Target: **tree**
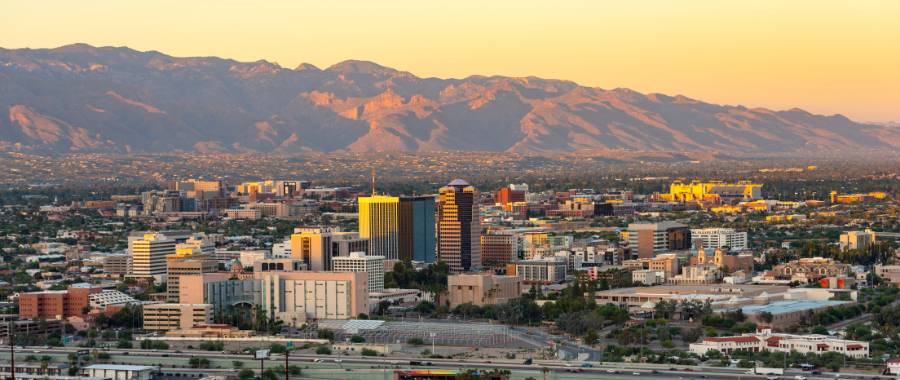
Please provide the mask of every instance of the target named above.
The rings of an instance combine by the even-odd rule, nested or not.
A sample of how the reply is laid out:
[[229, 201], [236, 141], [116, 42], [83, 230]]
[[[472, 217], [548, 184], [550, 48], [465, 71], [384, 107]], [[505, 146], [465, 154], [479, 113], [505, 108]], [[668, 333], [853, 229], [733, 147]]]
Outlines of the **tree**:
[[361, 355], [364, 356], [378, 356], [378, 352], [372, 349], [366, 348], [365, 348], [361, 350]]
[[421, 301], [420, 303], [415, 306], [413, 310], [421, 314], [431, 314], [435, 309], [435, 304], [429, 301]]
[[363, 343], [366, 341], [364, 337], [358, 335], [354, 335], [350, 339], [352, 343]]
[[331, 349], [328, 347], [324, 345], [322, 345], [318, 347], [315, 352], [320, 355], [331, 355], [332, 353]]
[[283, 353], [287, 350], [287, 346], [277, 343], [272, 343], [270, 346], [270, 352], [278, 354], [279, 353]]
[[193, 368], [209, 368], [210, 364], [209, 360], [205, 358], [202, 358], [194, 357], [189, 360], [189, 365]]
[[334, 331], [333, 331], [329, 329], [321, 329], [317, 331], [317, 336], [319, 339], [323, 339], [334, 340], [335, 335]]
[[767, 311], [764, 311], [759, 314], [759, 319], [764, 322], [768, 324], [772, 323], [774, 317], [772, 313]]
[[591, 329], [585, 334], [584, 341], [584, 343], [588, 345], [592, 346], [597, 343], [599, 338], [598, 335], [595, 330]]
[[694, 328], [692, 329], [688, 329], [682, 332], [682, 341], [686, 343], [693, 343], [697, 341], [702, 336], [702, 331], [698, 328]]
[[249, 380], [254, 378], [255, 374], [253, 370], [246, 368], [244, 368], [240, 370], [238, 374], [238, 378], [242, 380]]

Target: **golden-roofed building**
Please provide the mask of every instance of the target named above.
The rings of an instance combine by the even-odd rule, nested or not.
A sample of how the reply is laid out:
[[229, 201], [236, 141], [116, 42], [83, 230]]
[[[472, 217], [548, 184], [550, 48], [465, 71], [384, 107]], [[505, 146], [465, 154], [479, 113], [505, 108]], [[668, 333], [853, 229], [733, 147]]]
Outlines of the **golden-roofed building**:
[[697, 181], [693, 181], [687, 184], [680, 181], [675, 181], [670, 186], [669, 192], [664, 194], [658, 194], [659, 199], [672, 202], [680, 202], [731, 203], [741, 201], [754, 201], [762, 198], [761, 192], [762, 184], [757, 184], [747, 181], [741, 181], [734, 183], [728, 183], [720, 181], [711, 181], [705, 182]]

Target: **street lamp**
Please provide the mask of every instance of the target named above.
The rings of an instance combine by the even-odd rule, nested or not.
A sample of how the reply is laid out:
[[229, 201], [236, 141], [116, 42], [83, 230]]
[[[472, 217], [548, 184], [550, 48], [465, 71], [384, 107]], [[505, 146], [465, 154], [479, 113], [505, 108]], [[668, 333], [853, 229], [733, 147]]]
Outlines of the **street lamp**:
[[432, 354], [435, 354], [435, 339], [436, 333], [432, 332], [428, 334], [430, 335], [432, 342], [432, 351], [431, 349]]

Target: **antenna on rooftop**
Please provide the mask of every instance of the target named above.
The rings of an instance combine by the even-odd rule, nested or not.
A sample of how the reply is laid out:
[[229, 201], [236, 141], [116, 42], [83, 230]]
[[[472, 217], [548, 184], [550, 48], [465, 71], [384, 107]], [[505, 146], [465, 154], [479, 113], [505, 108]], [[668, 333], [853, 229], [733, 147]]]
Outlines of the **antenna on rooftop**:
[[371, 194], [373, 197], [376, 193], [376, 180], [375, 167], [371, 168]]

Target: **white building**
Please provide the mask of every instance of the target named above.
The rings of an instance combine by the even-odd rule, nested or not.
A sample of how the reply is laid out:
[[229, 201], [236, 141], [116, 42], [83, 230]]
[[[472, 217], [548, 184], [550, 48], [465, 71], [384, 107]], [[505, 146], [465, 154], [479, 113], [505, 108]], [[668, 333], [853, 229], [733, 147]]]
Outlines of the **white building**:
[[263, 250], [242, 250], [239, 255], [239, 259], [241, 266], [246, 267], [252, 267], [255, 262], [266, 259], [267, 251]]
[[196, 253], [205, 254], [211, 254], [215, 253], [215, 243], [206, 238], [205, 234], [201, 233], [194, 234], [181, 243], [176, 244], [176, 250], [191, 249], [193, 248]]
[[271, 251], [271, 258], [291, 258], [291, 243], [289, 238], [282, 242], [273, 244]]
[[89, 378], [119, 380], [151, 380], [155, 372], [159, 371], [159, 367], [154, 366], [132, 365], [94, 364], [83, 368], [86, 374]]
[[897, 375], [900, 374], [900, 358], [893, 358], [888, 360], [887, 360], [886, 364], [888, 369], [888, 373], [893, 375]]
[[566, 257], [553, 256], [536, 259], [520, 261], [516, 263], [516, 275], [521, 278], [524, 283], [534, 283], [547, 284], [564, 282], [567, 274], [566, 270], [568, 263]]
[[93, 293], [89, 295], [89, 303], [92, 308], [102, 309], [110, 305], [116, 305], [129, 304], [138, 302], [136, 299], [120, 291], [107, 289], [99, 293]]
[[802, 354], [810, 353], [821, 354], [828, 352], [836, 352], [851, 358], [867, 358], [869, 354], [869, 342], [840, 339], [828, 336], [815, 334], [801, 335], [774, 333], [769, 329], [762, 329], [754, 334], [745, 334], [740, 336], [722, 337], [713, 337], [705, 338], [702, 342], [690, 344], [690, 351], [701, 356], [712, 350], [716, 350], [727, 355], [735, 351], [745, 351], [758, 352], [762, 351], [785, 352], [797, 351]]
[[176, 241], [161, 233], [146, 233], [141, 236], [130, 236], [128, 243], [128, 251], [132, 258], [131, 263], [131, 275], [137, 277], [148, 277], [166, 275], [166, 257], [167, 255], [176, 253]]
[[370, 293], [383, 292], [384, 288], [385, 258], [382, 256], [370, 256], [365, 254], [365, 252], [351, 252], [349, 257], [335, 257], [332, 259], [333, 271], [338, 272], [366, 272], [368, 276], [368, 290]]
[[660, 271], [645, 269], [647, 270], [635, 270], [631, 272], [632, 276], [632, 283], [639, 283], [645, 285], [657, 285], [665, 283], [666, 279], [664, 271]]
[[742, 251], [748, 248], [747, 243], [747, 232], [738, 232], [731, 228], [705, 228], [701, 229], [691, 229], [691, 234], [692, 240], [702, 240], [702, 245], [704, 249], [713, 249], [729, 247], [731, 251]]

